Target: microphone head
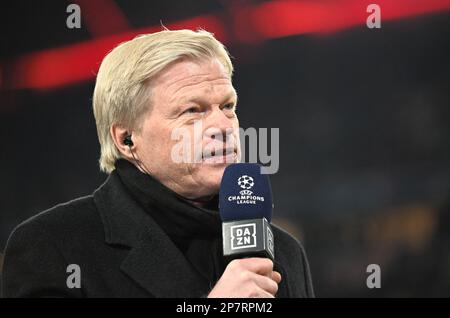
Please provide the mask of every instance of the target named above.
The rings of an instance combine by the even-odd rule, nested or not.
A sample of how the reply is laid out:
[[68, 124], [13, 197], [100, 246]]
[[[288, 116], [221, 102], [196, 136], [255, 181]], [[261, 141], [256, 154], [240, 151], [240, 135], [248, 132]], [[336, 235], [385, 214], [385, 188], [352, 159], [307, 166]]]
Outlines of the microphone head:
[[222, 178], [219, 196], [219, 209], [221, 218], [223, 222], [251, 219], [258, 219], [265, 218], [270, 222], [272, 217], [273, 203], [272, 196], [272, 192], [269, 179], [267, 174], [261, 174], [261, 165], [250, 163], [236, 163], [228, 166], [225, 170]]

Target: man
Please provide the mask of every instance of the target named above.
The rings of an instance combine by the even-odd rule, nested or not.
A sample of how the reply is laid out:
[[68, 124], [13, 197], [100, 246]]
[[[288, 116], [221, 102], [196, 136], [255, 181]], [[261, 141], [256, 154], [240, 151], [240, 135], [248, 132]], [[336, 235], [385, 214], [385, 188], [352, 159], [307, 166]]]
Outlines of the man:
[[[237, 96], [231, 82], [233, 67], [226, 49], [207, 31], [165, 30], [157, 33], [138, 37], [115, 48], [103, 60], [97, 78], [93, 101], [94, 112], [101, 149], [100, 168], [110, 174], [105, 183], [91, 195], [59, 205], [28, 220], [15, 229], [7, 244], [3, 274], [3, 295], [7, 297], [48, 296], [93, 297], [311, 297], [313, 293], [307, 260], [301, 245], [284, 231], [274, 227], [276, 262], [263, 258], [247, 258], [226, 263], [222, 254], [221, 224], [218, 212], [217, 195], [225, 167], [239, 158], [240, 148], [236, 110]], [[188, 147], [177, 147], [178, 140], [173, 134], [181, 131], [191, 136]], [[194, 132], [201, 122], [201, 134]], [[187, 151], [199, 147], [201, 152]], [[174, 160], [178, 156], [188, 160]]]

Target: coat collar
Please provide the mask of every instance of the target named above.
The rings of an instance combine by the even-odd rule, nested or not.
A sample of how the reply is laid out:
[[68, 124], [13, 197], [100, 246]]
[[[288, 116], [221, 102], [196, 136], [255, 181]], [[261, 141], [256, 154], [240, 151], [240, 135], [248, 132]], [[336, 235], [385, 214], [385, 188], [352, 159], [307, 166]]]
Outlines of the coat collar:
[[155, 297], [185, 297], [189, 296], [198, 297], [205, 293], [204, 287], [206, 283], [204, 279], [185, 258], [168, 237], [150, 216], [131, 198], [117, 174], [113, 172], [102, 186], [94, 192], [94, 201], [98, 209], [104, 226], [105, 242], [111, 245], [121, 245], [131, 247], [130, 251], [122, 263], [120, 269]]

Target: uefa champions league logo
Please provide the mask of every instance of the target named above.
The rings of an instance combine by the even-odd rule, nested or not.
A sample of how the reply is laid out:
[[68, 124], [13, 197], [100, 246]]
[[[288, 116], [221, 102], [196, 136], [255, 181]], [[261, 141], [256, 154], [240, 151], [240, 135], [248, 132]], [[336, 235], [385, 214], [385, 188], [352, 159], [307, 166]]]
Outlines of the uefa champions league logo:
[[254, 187], [255, 183], [253, 177], [246, 175], [241, 175], [237, 180], [237, 185], [244, 190], [239, 191], [239, 195], [232, 195], [228, 197], [228, 202], [234, 202], [237, 204], [257, 204], [257, 202], [264, 202], [264, 196], [260, 196], [249, 190]]
[[251, 176], [245, 175], [244, 175], [238, 178], [238, 185], [245, 190], [240, 191], [240, 194], [243, 195], [251, 195], [253, 192], [249, 190], [254, 186], [254, 180]]

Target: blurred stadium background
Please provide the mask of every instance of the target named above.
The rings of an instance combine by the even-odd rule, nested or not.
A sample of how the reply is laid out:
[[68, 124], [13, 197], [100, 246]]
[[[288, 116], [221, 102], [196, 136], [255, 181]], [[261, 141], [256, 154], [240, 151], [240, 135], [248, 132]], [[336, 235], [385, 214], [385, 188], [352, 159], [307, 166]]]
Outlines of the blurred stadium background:
[[[240, 98], [238, 113], [242, 127], [280, 128], [280, 170], [271, 178], [274, 195], [276, 222], [301, 240], [308, 253], [317, 297], [389, 297], [450, 296], [450, 59], [450, 2], [438, 0], [389, 0], [242, 1], [212, 0], [190, 1], [61, 0], [57, 1], [1, 1], [0, 76], [1, 151], [0, 255], [12, 230], [18, 223], [51, 206], [93, 192], [107, 177], [98, 170], [99, 148], [91, 105], [95, 75], [102, 58], [114, 45], [140, 34], [158, 31], [163, 24], [170, 29], [203, 27], [224, 42], [233, 56], [236, 69], [234, 83]], [[382, 29], [370, 29], [366, 27], [367, 7], [372, 2], [381, 6]], [[381, 289], [371, 289], [366, 286], [366, 266], [373, 263], [381, 265]], [[66, 8], [72, 2], [81, 7], [81, 29], [66, 28]]]

